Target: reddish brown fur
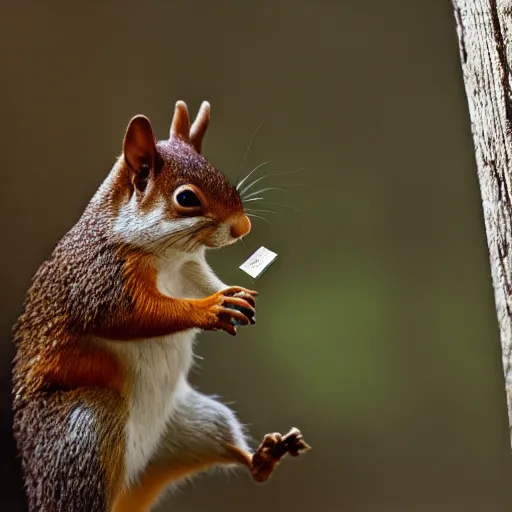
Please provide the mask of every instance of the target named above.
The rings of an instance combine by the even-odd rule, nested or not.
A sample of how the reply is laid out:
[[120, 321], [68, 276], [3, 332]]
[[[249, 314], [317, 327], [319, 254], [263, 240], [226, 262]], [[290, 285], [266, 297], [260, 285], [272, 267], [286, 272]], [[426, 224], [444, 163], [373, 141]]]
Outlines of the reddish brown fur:
[[[165, 465], [161, 466], [151, 467], [143, 474], [138, 484], [134, 487], [130, 489], [125, 489], [119, 493], [113, 507], [112, 512], [147, 512], [165, 489], [170, 483], [187, 477], [194, 473], [206, 470], [209, 466], [213, 465], [213, 461], [196, 461], [187, 466], [183, 464], [178, 467]], [[220, 460], [216, 462], [224, 462]]]
[[[181, 183], [191, 183], [199, 187], [207, 199], [207, 213], [218, 222], [244, 211], [238, 194], [228, 180], [198, 153], [207, 121], [206, 117], [196, 126], [193, 144], [181, 137], [156, 143], [148, 122], [137, 121], [138, 131], [128, 135], [125, 144], [130, 159], [120, 159], [77, 223], [62, 239], [36, 273], [26, 299], [24, 309], [15, 327], [16, 354], [13, 371], [14, 413], [14, 432], [22, 457], [31, 510], [53, 510], [53, 494], [57, 488], [62, 496], [74, 496], [75, 505], [68, 505], [68, 512], [83, 510], [100, 511], [114, 499], [121, 481], [124, 446], [123, 428], [128, 409], [126, 396], [131, 390], [122, 362], [101, 343], [100, 337], [123, 340], [133, 340], [166, 334], [193, 327], [207, 328], [226, 327], [218, 318], [223, 298], [220, 294], [201, 300], [179, 300], [163, 296], [156, 288], [154, 255], [124, 244], [113, 232], [113, 226], [121, 206], [135, 194], [139, 194], [139, 211], [149, 210], [162, 200], [166, 202], [169, 219], [177, 216], [170, 199], [173, 190]], [[72, 415], [83, 409], [86, 419], [95, 418], [98, 427], [89, 431], [90, 425], [82, 427], [83, 434], [69, 449], [80, 449], [79, 444], [88, 451], [83, 474], [69, 461], [69, 467], [56, 467], [51, 450], [61, 451], [57, 444], [66, 438]], [[150, 163], [148, 186], [144, 194], [139, 193], [139, 164]], [[89, 478], [89, 484], [104, 489], [98, 496], [83, 491], [83, 478]], [[34, 457], [34, 449], [45, 445], [48, 459]]]
[[[192, 184], [201, 190], [206, 201], [204, 213], [217, 222], [222, 222], [231, 216], [243, 214], [244, 210], [239, 194], [229, 180], [204, 158], [200, 151], [204, 135], [209, 122], [209, 106], [202, 105], [196, 121], [191, 126], [187, 108], [183, 102], [177, 102], [169, 139], [157, 143], [149, 122], [144, 116], [136, 116], [127, 129], [123, 145], [125, 155], [130, 155], [123, 163], [120, 175], [124, 177], [129, 176], [131, 192], [136, 194], [135, 187], [139, 168], [145, 164], [149, 166], [149, 176], [148, 187], [144, 192], [139, 205], [141, 212], [151, 211], [162, 198], [166, 203], [169, 218], [179, 217], [172, 205], [170, 198], [173, 190], [184, 184]], [[113, 186], [126, 190], [127, 180], [123, 178]], [[128, 197], [121, 193], [118, 197]]]
[[[146, 211], [152, 208], [163, 195], [169, 198], [173, 190], [184, 184], [192, 184], [202, 191], [206, 200], [205, 214], [218, 222], [223, 222], [232, 215], [243, 214], [243, 205], [236, 189], [229, 181], [227, 177], [216, 170], [202, 155], [198, 153], [188, 144], [178, 139], [158, 142], [156, 149], [158, 156], [155, 171], [154, 182], [141, 207]], [[171, 202], [167, 200], [167, 212], [170, 217], [178, 217], [172, 206]]]
[[64, 347], [53, 356], [41, 369], [47, 380], [60, 389], [73, 389], [95, 387], [108, 388], [116, 391], [121, 395], [126, 395], [126, 376], [119, 362], [113, 354], [95, 345], [91, 345], [86, 347], [79, 343], [75, 343]]
[[230, 456], [222, 457], [213, 455], [203, 457], [203, 460], [195, 460], [183, 461], [179, 467], [173, 466], [156, 464], [149, 466], [140, 479], [139, 483], [130, 489], [125, 489], [120, 492], [113, 508], [113, 512], [147, 512], [162, 493], [168, 487], [170, 483], [180, 480], [194, 474], [208, 469], [215, 465], [226, 464], [230, 464], [236, 461], [250, 469], [252, 466], [252, 455], [233, 446], [226, 446], [226, 452]]
[[309, 445], [303, 441], [302, 436], [298, 430], [294, 429], [284, 436], [278, 433], [267, 434], [254, 454], [249, 453], [229, 444], [224, 445], [226, 456], [207, 454], [200, 460], [182, 460], [179, 466], [155, 464], [149, 466], [141, 477], [137, 485], [129, 489], [125, 488], [119, 493], [113, 507], [112, 512], [147, 512], [170, 483], [174, 482], [217, 465], [238, 463], [249, 469], [254, 480], [261, 483], [267, 481], [270, 476], [283, 457], [288, 453], [296, 456], [309, 450]]
[[[78, 222], [64, 237], [35, 275], [25, 303], [25, 310], [16, 327], [16, 338], [18, 342], [17, 366], [25, 377], [24, 389], [43, 389], [46, 377], [50, 382], [54, 376], [62, 386], [72, 386], [72, 382], [66, 383], [66, 373], [58, 370], [68, 344], [75, 345], [83, 336], [94, 335], [128, 340], [174, 332], [192, 327], [211, 328], [215, 315], [211, 311], [220, 301], [220, 297], [192, 301], [171, 299], [160, 294], [156, 288], [154, 256], [136, 248], [123, 245], [112, 235], [112, 224], [121, 205], [135, 192], [130, 177], [133, 172], [123, 161], [113, 169], [108, 183], [86, 210]], [[187, 143], [176, 139], [157, 143], [159, 165], [154, 170], [153, 184], [141, 206], [151, 208], [160, 196], [169, 197], [173, 189], [183, 183], [191, 183], [207, 192], [209, 210], [220, 220], [243, 211], [239, 196], [225, 176], [218, 172]], [[110, 355], [104, 353], [93, 356], [84, 347], [76, 348], [68, 352], [84, 360], [84, 369], [92, 360], [101, 361], [101, 368], [109, 367], [116, 376], [119, 372]], [[104, 383], [103, 370], [97, 369], [97, 375], [89, 378]], [[170, 217], [176, 216], [169, 202], [168, 211]], [[119, 387], [115, 377], [111, 382], [114, 387]]]
[[[254, 293], [240, 288], [201, 299], [177, 299], [162, 295], [156, 287], [156, 253], [125, 243], [113, 228], [124, 204], [135, 196], [141, 214], [164, 202], [169, 220], [178, 216], [171, 199], [173, 190], [182, 184], [196, 185], [205, 197], [204, 214], [211, 218], [212, 226], [244, 212], [237, 190], [199, 152], [209, 117], [209, 108], [203, 107], [200, 119], [191, 128], [182, 106], [177, 106], [179, 118], [173, 125], [176, 133], [170, 140], [156, 143], [149, 121], [140, 117], [132, 121], [125, 136], [124, 153], [75, 225], [62, 239], [36, 273], [14, 332], [16, 347], [13, 375], [14, 434], [20, 450], [31, 511], [102, 512], [111, 510], [123, 485], [125, 442], [124, 430], [127, 418], [131, 384], [124, 361], [108, 349], [102, 338], [129, 341], [160, 336], [191, 328], [235, 330], [222, 316], [228, 314], [246, 324], [250, 320], [241, 313], [224, 307], [226, 302], [252, 311], [251, 300], [229, 296], [237, 292]], [[169, 478], [194, 471], [185, 465], [177, 470], [164, 469], [160, 475], [146, 475], [147, 485], [141, 499], [150, 499]], [[235, 459], [247, 464], [250, 454], [234, 455]], [[205, 466], [216, 461], [204, 461]]]

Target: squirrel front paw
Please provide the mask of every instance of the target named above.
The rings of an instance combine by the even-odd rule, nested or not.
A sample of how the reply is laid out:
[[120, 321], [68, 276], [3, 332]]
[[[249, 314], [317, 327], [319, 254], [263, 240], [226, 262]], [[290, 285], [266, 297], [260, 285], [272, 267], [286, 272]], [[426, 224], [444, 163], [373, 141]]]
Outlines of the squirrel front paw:
[[294, 427], [284, 436], [279, 433], [274, 433], [265, 435], [263, 440], [252, 457], [251, 474], [255, 481], [262, 483], [268, 480], [273, 471], [282, 458], [287, 454], [296, 457], [312, 449], [304, 440], [300, 430]]
[[212, 304], [209, 309], [210, 317], [210, 321], [207, 330], [222, 330], [232, 335], [236, 335], [236, 325], [255, 324], [255, 297], [258, 292], [237, 286], [233, 286], [223, 290], [211, 296]]

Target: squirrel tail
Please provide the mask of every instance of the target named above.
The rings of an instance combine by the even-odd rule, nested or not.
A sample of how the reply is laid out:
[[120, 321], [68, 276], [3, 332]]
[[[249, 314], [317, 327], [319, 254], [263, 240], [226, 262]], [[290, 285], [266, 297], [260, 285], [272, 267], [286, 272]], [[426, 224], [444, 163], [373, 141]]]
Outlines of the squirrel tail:
[[81, 389], [40, 394], [34, 397], [19, 401], [15, 407], [13, 429], [18, 448], [21, 454], [24, 479], [30, 512], [107, 512], [110, 508], [122, 477], [122, 465], [124, 453], [123, 439], [124, 417], [122, 400], [107, 389]]

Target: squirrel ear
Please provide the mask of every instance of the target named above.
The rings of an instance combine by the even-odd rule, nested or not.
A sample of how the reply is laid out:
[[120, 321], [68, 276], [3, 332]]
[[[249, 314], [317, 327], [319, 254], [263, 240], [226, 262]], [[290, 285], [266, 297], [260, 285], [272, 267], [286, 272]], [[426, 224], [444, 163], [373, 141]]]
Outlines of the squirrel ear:
[[186, 104], [182, 101], [178, 101], [175, 106], [175, 109], [170, 130], [170, 138], [179, 138], [185, 142], [189, 142], [190, 120]]
[[203, 101], [200, 108], [195, 120], [192, 125], [190, 129], [190, 142], [195, 148], [198, 153], [201, 153], [201, 149], [202, 143], [205, 133], [210, 121], [210, 116], [211, 108], [209, 102]]
[[123, 152], [126, 163], [134, 170], [138, 171], [143, 165], [147, 165], [153, 168], [156, 152], [156, 142], [153, 130], [150, 122], [148, 118], [142, 115], [137, 115], [130, 120], [125, 135], [123, 143]]

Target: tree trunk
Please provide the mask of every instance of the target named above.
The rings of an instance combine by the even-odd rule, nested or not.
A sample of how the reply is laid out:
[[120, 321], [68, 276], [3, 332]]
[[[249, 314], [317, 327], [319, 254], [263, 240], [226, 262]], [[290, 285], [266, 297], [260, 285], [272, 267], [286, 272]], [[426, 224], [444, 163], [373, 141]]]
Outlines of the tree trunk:
[[461, 60], [472, 130], [490, 260], [497, 313], [500, 330], [503, 366], [508, 407], [509, 427], [512, 442], [512, 207], [511, 195], [512, 167], [512, 94], [511, 89], [512, 39], [512, 0], [453, 0]]

